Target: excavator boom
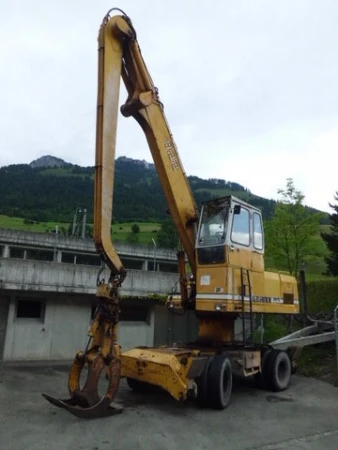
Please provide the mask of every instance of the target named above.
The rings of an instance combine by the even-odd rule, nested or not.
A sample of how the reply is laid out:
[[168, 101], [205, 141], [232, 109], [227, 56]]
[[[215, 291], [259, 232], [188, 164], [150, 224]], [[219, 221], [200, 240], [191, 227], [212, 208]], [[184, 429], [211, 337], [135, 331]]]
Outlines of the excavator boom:
[[168, 124], [165, 117], [162, 104], [142, 56], [131, 21], [126, 15], [110, 17], [106, 16], [99, 31], [99, 58], [96, 155], [95, 216], [95, 233], [94, 238], [98, 249], [105, 256], [108, 265], [113, 265], [116, 269], [121, 267], [118, 257], [112, 246], [110, 236], [111, 211], [114, 177], [114, 167], [120, 83], [121, 75], [128, 93], [128, 97], [120, 112], [126, 117], [133, 116], [144, 131], [167, 202], [169, 211], [177, 229], [193, 273], [196, 271], [195, 253], [196, 223], [198, 219], [197, 208], [193, 197]]
[[[99, 47], [96, 140], [94, 210], [94, 240], [96, 248], [111, 273], [108, 283], [98, 278], [97, 291], [98, 304], [89, 332], [89, 339], [85, 352], [78, 351], [70, 371], [68, 385], [71, 397], [62, 401], [46, 394], [42, 395], [52, 404], [66, 409], [78, 417], [89, 418], [120, 412], [122, 407], [111, 405], [119, 384], [121, 368], [120, 347], [117, 342], [117, 325], [119, 318], [119, 307], [118, 290], [126, 275], [126, 271], [114, 247], [111, 239], [114, 175], [120, 82], [122, 77], [128, 93], [128, 97], [120, 112], [127, 117], [133, 116], [140, 125], [145, 133], [166, 199], [171, 217], [174, 222], [194, 275], [196, 271], [195, 251], [196, 225], [198, 218], [197, 209], [171, 133], [163, 111], [163, 107], [142, 56], [131, 20], [120, 10], [123, 15], [109, 16], [115, 8], [107, 13], [101, 25], [98, 38]], [[107, 391], [101, 398], [98, 393], [99, 377], [105, 374], [109, 381]], [[82, 389], [80, 385], [80, 376], [86, 366], [88, 370], [87, 381]], [[184, 254], [180, 253], [180, 266], [184, 272]], [[183, 293], [186, 286], [181, 276], [181, 289]]]

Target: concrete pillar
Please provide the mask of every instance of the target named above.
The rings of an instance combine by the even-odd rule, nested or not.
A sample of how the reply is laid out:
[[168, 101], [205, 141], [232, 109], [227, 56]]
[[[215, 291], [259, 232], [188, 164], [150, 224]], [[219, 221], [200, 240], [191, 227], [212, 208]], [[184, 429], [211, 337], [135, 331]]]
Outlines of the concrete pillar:
[[56, 255], [56, 261], [57, 263], [61, 263], [62, 261], [62, 252], [61, 250], [57, 250]]
[[11, 257], [10, 256], [10, 249], [8, 244], [5, 244], [3, 250], [3, 252], [2, 257], [7, 258]]
[[0, 296], [0, 366], [3, 359], [3, 357], [5, 342], [6, 330], [8, 321], [9, 303], [9, 297], [4, 296], [4, 297]]
[[143, 270], [147, 271], [148, 269], [148, 260], [144, 260], [142, 264], [142, 270]]
[[27, 258], [27, 250], [24, 250], [23, 259], [26, 260]]

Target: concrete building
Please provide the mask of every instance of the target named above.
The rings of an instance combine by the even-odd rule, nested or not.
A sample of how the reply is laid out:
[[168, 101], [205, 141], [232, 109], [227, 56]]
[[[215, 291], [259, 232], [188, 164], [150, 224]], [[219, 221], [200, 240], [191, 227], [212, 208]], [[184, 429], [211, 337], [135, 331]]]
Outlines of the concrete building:
[[[95, 306], [95, 297], [97, 277], [101, 267], [101, 261], [97, 255], [92, 241], [50, 234], [32, 233], [16, 231], [0, 230], [0, 360], [8, 361], [27, 360], [57, 360], [72, 359], [78, 349], [84, 349], [86, 345], [87, 333]], [[151, 299], [154, 293], [165, 297], [178, 282], [176, 254], [166, 250], [145, 246], [131, 246], [123, 244], [116, 244], [117, 250], [129, 273], [121, 289], [121, 319], [119, 329], [119, 340], [124, 350], [139, 345], [155, 345], [173, 342], [173, 340], [191, 338], [196, 332], [197, 322], [195, 317], [171, 318], [161, 305]], [[110, 273], [104, 268], [100, 276], [107, 279]]]

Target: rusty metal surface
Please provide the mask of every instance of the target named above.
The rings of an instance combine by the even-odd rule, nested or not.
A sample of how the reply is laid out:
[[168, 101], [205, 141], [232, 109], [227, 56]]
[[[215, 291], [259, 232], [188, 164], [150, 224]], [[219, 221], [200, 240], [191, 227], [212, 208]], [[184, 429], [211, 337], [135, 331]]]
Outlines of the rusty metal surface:
[[65, 409], [75, 416], [80, 418], [87, 419], [98, 418], [117, 414], [122, 413], [123, 407], [115, 403], [110, 403], [109, 399], [103, 398], [100, 402], [95, 405], [91, 407], [85, 408], [73, 404], [73, 399], [58, 399], [51, 396], [47, 394], [42, 394], [45, 399], [53, 405]]
[[[112, 282], [107, 285], [100, 283], [98, 290], [99, 298], [97, 307], [88, 333], [90, 337], [85, 352], [79, 351], [74, 360], [68, 378], [69, 399], [59, 399], [44, 393], [44, 398], [55, 406], [65, 409], [74, 415], [81, 418], [95, 418], [122, 412], [122, 408], [116, 405], [110, 406], [117, 392], [120, 380], [121, 370], [120, 348], [116, 340], [118, 318], [119, 320], [119, 306], [117, 288]], [[105, 377], [108, 384], [107, 388], [102, 396], [98, 393], [100, 377]], [[79, 386], [82, 373], [88, 368], [86, 380], [83, 387]]]
[[[120, 380], [121, 362], [118, 358], [113, 359], [109, 365], [106, 365], [102, 356], [98, 355], [89, 367], [87, 379], [83, 388], [79, 388], [81, 372], [85, 364], [80, 365], [77, 359], [74, 362], [69, 376], [72, 377], [72, 387], [78, 387], [71, 391], [71, 397], [68, 399], [58, 399], [47, 394], [42, 394], [45, 399], [55, 406], [66, 409], [75, 416], [82, 418], [92, 418], [121, 413], [123, 408], [116, 404], [112, 405], [112, 402], [117, 392]], [[99, 379], [103, 371], [108, 381], [108, 387], [104, 395], [100, 398], [98, 390]]]

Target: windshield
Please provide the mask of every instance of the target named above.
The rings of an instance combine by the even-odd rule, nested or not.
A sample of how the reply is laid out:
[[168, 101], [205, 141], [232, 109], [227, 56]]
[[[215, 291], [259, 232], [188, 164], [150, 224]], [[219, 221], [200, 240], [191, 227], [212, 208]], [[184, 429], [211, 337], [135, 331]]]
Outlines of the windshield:
[[203, 208], [202, 218], [198, 235], [198, 246], [211, 246], [224, 244], [227, 225], [229, 207], [227, 202], [223, 200], [222, 202], [216, 201], [210, 202], [205, 204]]

